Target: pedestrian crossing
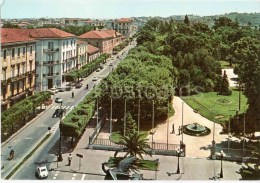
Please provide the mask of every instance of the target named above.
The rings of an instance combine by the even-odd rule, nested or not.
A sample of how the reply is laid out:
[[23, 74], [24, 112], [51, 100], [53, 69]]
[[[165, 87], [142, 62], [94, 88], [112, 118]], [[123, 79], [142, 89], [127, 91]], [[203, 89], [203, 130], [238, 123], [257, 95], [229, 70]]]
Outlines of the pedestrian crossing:
[[58, 105], [60, 106], [52, 106], [51, 109], [61, 109], [59, 108], [68, 110], [71, 109], [72, 109], [76, 106], [62, 106]]

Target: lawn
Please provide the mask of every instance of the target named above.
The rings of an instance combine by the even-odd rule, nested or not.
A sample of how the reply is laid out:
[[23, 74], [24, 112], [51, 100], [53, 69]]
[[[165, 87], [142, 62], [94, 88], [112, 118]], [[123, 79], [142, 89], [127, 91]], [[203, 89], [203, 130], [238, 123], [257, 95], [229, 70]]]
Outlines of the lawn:
[[230, 66], [229, 62], [225, 61], [220, 61], [221, 67], [221, 69], [229, 69], [234, 68], [234, 64], [233, 66]]
[[[236, 111], [239, 107], [239, 93], [234, 87], [232, 90], [232, 95], [229, 96], [217, 95], [217, 92], [199, 93], [200, 94], [185, 97], [181, 97], [186, 103], [203, 116], [212, 121], [214, 121], [218, 123], [223, 123], [228, 120], [230, 115], [232, 116], [235, 115]], [[247, 109], [247, 98], [241, 93], [241, 102], [239, 114], [244, 112], [244, 108]]]

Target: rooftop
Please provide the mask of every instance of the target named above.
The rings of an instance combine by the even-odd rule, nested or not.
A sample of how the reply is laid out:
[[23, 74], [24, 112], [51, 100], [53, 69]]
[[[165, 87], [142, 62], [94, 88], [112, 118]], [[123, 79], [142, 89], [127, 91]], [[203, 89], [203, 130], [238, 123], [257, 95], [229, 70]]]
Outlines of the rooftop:
[[85, 38], [96, 39], [100, 39], [111, 38], [114, 36], [109, 34], [103, 30], [92, 30], [94, 31], [90, 31], [79, 36], [79, 38]]
[[66, 32], [56, 28], [39, 28], [35, 29], [22, 29], [24, 30], [24, 34], [26, 34], [30, 36], [30, 37], [37, 38], [62, 38], [71, 37], [75, 37], [76, 35]]
[[87, 48], [87, 52], [90, 54], [95, 53], [100, 51], [99, 48], [95, 47], [91, 45], [88, 45]]
[[24, 35], [22, 33], [23, 29], [4, 28], [2, 28], [1, 31], [1, 42], [2, 44], [11, 43], [27, 42], [31, 42], [35, 41], [34, 39], [29, 37], [30, 36]]

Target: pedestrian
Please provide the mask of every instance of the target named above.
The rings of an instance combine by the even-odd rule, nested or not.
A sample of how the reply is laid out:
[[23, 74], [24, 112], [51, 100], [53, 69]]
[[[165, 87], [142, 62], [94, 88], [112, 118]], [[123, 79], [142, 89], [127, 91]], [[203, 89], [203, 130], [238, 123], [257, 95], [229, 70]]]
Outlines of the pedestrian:
[[14, 150], [12, 148], [9, 154], [9, 158], [10, 160], [14, 158]]
[[69, 154], [68, 159], [68, 166], [72, 165], [71, 164], [72, 157], [71, 154]]
[[74, 98], [74, 92], [72, 90], [72, 98]]
[[93, 87], [94, 89], [96, 85], [93, 85]]
[[175, 134], [174, 125], [174, 124], [173, 122], [172, 129], [172, 134]]
[[88, 83], [86, 86], [86, 91], [88, 88]]

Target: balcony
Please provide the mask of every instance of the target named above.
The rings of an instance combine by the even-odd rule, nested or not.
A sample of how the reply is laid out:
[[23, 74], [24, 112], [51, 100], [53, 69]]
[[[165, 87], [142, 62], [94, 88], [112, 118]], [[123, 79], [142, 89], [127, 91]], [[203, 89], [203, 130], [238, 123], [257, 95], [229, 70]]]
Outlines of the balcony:
[[12, 95], [11, 97], [11, 100], [16, 100], [26, 95], [27, 93], [28, 92], [24, 91], [22, 92], [21, 92], [15, 95], [16, 96]]
[[16, 81], [21, 80], [27, 77], [27, 73], [23, 74], [21, 74], [17, 76], [11, 78], [11, 82], [15, 82]]
[[45, 61], [44, 60], [43, 65], [55, 65], [60, 63], [58, 59], [57, 61]]
[[72, 60], [76, 59], [76, 55], [75, 57], [71, 57], [67, 60]]
[[31, 70], [33, 71], [29, 71], [28, 70], [27, 75], [34, 75], [35, 74], [35, 70]]
[[45, 77], [49, 78], [54, 77], [58, 75], [59, 75], [58, 71], [57, 73], [53, 73], [43, 74], [43, 77]]
[[54, 53], [59, 51], [59, 48], [55, 48], [57, 49], [43, 49], [43, 52], [46, 53]]

